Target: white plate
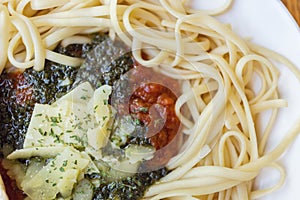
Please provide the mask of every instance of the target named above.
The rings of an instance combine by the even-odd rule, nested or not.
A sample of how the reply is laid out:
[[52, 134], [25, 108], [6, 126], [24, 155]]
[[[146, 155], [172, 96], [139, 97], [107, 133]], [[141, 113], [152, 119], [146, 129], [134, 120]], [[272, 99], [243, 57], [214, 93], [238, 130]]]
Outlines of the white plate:
[[[250, 37], [252, 42], [263, 46], [273, 50], [285, 56], [300, 68], [300, 32], [298, 26], [282, 3], [278, 0], [234, 0], [233, 5], [228, 12], [218, 17], [221, 21], [231, 24], [234, 31], [243, 37], [248, 38]], [[272, 149], [282, 140], [284, 135], [287, 131], [287, 127], [290, 127], [300, 116], [300, 84], [290, 71], [279, 65], [281, 73], [279, 84], [279, 89], [281, 97], [288, 100], [289, 105], [288, 108], [281, 109], [278, 118], [267, 147], [268, 151]], [[300, 135], [280, 159], [279, 161], [285, 168], [287, 175], [286, 181], [283, 187], [275, 192], [264, 197], [260, 200], [290, 200], [299, 199], [300, 161]], [[274, 185], [279, 178], [278, 174], [269, 169], [264, 169], [256, 182], [256, 186], [263, 188]], [[208, 9], [214, 7], [220, 3], [227, 1], [225, 0], [193, 0], [193, 7], [203, 9]]]

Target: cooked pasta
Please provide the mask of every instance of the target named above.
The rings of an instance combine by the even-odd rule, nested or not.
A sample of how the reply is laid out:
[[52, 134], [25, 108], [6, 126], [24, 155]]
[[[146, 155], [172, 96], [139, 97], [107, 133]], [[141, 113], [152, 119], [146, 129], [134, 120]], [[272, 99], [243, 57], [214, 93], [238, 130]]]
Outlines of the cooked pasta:
[[[225, 11], [230, 6], [231, 0], [218, 10], [210, 11], [192, 10], [185, 1], [175, 0], [64, 0], [55, 1], [16, 0], [12, 1], [0, 1], [0, 28], [2, 32], [0, 38], [0, 71], [14, 67], [22, 70], [32, 67], [36, 70], [42, 70], [46, 59], [63, 64], [78, 67], [83, 63], [81, 59], [61, 55], [53, 51], [58, 44], [65, 46], [75, 43], [90, 43], [89, 34], [96, 32], [108, 32], [111, 38], [117, 37], [130, 47], [135, 60], [141, 64], [180, 81], [182, 93], [176, 103], [176, 113], [182, 123], [185, 140], [180, 152], [168, 162], [167, 167], [172, 171], [149, 189], [145, 195], [146, 199], [244, 199], [255, 199], [275, 190], [284, 183], [285, 174], [283, 168], [276, 163], [277, 158], [287, 149], [300, 132], [300, 118], [287, 132], [284, 140], [271, 152], [266, 152], [265, 148], [279, 109], [287, 106], [288, 102], [281, 98], [278, 89], [279, 71], [273, 61], [279, 61], [292, 71], [296, 78], [300, 81], [300, 70], [290, 62], [279, 54], [253, 44], [234, 33], [229, 26], [220, 22], [213, 16]], [[253, 187], [254, 180], [264, 167], [273, 167], [281, 173], [281, 180], [272, 188], [260, 190]], [[257, 129], [257, 117], [266, 110], [272, 110], [271, 118], [265, 120], [268, 125], [261, 133]], [[260, 82], [259, 87], [253, 87], [253, 81]]]

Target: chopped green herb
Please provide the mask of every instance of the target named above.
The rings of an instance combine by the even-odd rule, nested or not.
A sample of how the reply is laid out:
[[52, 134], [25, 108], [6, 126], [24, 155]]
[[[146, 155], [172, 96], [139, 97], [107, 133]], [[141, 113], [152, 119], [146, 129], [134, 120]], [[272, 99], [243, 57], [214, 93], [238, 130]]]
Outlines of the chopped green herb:
[[81, 142], [81, 141], [80, 137], [76, 135], [73, 135], [69, 137], [79, 142]]
[[59, 118], [57, 117], [50, 117], [51, 122], [55, 123], [59, 123]]
[[62, 117], [60, 112], [58, 115], [59, 122], [62, 122]]
[[44, 139], [40, 139], [36, 141], [38, 141], [38, 143], [42, 144], [44, 141]]
[[81, 98], [79, 99], [86, 100], [87, 100], [87, 96], [81, 96]]
[[58, 135], [53, 136], [55, 137], [54, 142], [55, 143], [61, 143], [62, 142], [63, 143], [59, 137]]
[[64, 167], [67, 166], [68, 161], [66, 159], [64, 162], [63, 160], [63, 165]]
[[46, 136], [47, 132], [42, 130], [41, 128], [38, 129], [39, 133], [43, 136]]
[[50, 119], [48, 115], [46, 113], [45, 117], [48, 122], [50, 122]]
[[41, 112], [40, 114], [36, 114], [35, 117], [39, 117], [43, 115]]
[[109, 117], [107, 116], [103, 116], [102, 119], [103, 117], [103, 121], [104, 121]]
[[53, 167], [54, 169], [55, 165], [54, 160], [53, 162], [52, 160], [50, 167]]
[[50, 134], [50, 136], [55, 137], [55, 134], [53, 129], [51, 127], [50, 132], [49, 136]]
[[[92, 120], [92, 115], [91, 114], [87, 114], [83, 119], [85, 120], [89, 119], [87, 120]], [[86, 122], [87, 122], [87, 121], [86, 120]]]
[[56, 123], [51, 123], [50, 126], [55, 127], [59, 125]]
[[104, 105], [108, 105], [108, 100], [106, 99], [104, 99], [103, 102]]
[[65, 172], [65, 169], [62, 167], [61, 167], [58, 169], [62, 172]]

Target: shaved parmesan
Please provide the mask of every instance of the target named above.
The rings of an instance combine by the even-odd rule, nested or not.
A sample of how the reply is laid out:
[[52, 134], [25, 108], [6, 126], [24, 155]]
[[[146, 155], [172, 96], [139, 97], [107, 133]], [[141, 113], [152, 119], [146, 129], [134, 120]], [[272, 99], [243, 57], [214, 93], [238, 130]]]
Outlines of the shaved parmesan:
[[32, 164], [28, 168], [20, 184], [23, 191], [32, 199], [55, 199], [58, 195], [65, 199], [71, 198], [75, 187], [78, 182], [83, 179], [85, 174], [99, 173], [99, 170], [93, 161], [91, 156], [97, 159], [102, 159], [101, 149], [105, 146], [108, 141], [109, 135], [108, 126], [112, 116], [110, 107], [108, 103], [109, 96], [111, 92], [111, 87], [106, 85], [102, 86], [94, 91], [91, 85], [87, 83], [83, 83], [51, 105], [36, 104], [32, 116], [25, 138], [23, 149], [17, 150], [7, 156], [8, 159], [28, 159], [34, 157], [40, 157], [48, 160], [46, 162], [32, 161]]

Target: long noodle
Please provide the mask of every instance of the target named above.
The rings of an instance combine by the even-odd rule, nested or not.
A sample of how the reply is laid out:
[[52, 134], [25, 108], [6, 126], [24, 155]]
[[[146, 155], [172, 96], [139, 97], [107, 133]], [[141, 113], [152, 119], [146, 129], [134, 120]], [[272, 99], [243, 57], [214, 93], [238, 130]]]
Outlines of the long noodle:
[[[284, 170], [276, 161], [300, 133], [300, 117], [287, 132], [285, 137], [273, 151], [266, 152], [265, 147], [271, 134], [279, 108], [288, 106], [288, 101], [279, 98], [278, 85], [279, 71], [273, 61], [280, 62], [290, 70], [300, 83], [300, 70], [284, 57], [270, 50], [254, 45], [235, 34], [228, 25], [224, 25], [213, 17], [225, 11], [232, 4], [231, 0], [226, 1], [220, 8], [210, 11], [200, 11], [189, 8], [184, 1], [176, 0], [88, 0], [61, 0], [49, 1], [27, 0], [13, 0], [11, 1], [0, 1], [0, 27], [1, 31], [0, 42], [0, 73], [12, 66], [23, 70], [32, 67], [36, 70], [43, 70], [45, 59], [76, 67], [81, 65], [82, 60], [55, 53], [53, 49], [59, 44], [86, 43], [91, 41], [87, 34], [102, 31], [109, 31], [110, 38], [118, 37], [131, 48], [135, 60], [147, 67], [152, 67], [164, 74], [182, 82], [182, 94], [177, 100], [175, 110], [183, 126], [182, 132], [185, 136], [185, 141], [179, 153], [170, 160], [167, 166], [172, 171], [148, 190], [145, 195], [145, 199], [181, 199], [194, 200], [256, 199], [277, 189], [284, 183], [285, 175]], [[262, 169], [272, 167], [280, 172], [281, 178], [276, 185], [270, 188], [258, 190], [252, 185]], [[257, 118], [260, 114], [268, 110], [272, 111], [271, 117], [266, 120], [266, 129], [258, 132]], [[260, 82], [258, 90], [251, 85], [253, 81]], [[147, 60], [142, 54], [148, 55]]]

